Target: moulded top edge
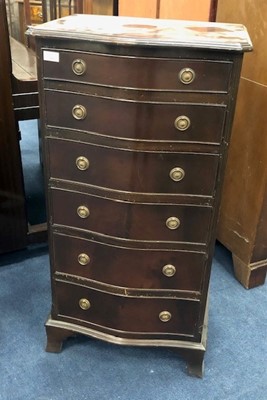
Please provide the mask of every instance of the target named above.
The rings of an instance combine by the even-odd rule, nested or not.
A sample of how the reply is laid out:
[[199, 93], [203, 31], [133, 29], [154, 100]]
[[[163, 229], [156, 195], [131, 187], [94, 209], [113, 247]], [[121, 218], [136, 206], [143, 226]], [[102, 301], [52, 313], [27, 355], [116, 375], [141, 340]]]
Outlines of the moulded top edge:
[[40, 37], [54, 38], [77, 39], [104, 42], [116, 44], [124, 44], [150, 46], [168, 46], [187, 47], [239, 51], [252, 51], [252, 44], [248, 33], [244, 25], [236, 24], [175, 20], [144, 18], [95, 15], [76, 14], [41, 24], [29, 27], [27, 34]]

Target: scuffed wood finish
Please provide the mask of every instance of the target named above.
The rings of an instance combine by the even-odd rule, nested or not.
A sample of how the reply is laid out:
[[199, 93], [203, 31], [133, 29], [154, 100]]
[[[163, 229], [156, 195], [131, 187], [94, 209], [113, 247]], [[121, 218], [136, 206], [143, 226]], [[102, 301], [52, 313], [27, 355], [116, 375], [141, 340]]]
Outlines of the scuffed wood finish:
[[[50, 228], [50, 251], [53, 304], [47, 324], [48, 351], [60, 351], [63, 339], [75, 332], [116, 343], [130, 345], [168, 346], [180, 349], [188, 364], [188, 373], [202, 377], [207, 329], [207, 298], [218, 208], [234, 106], [244, 48], [250, 45], [238, 26], [237, 30], [241, 41], [230, 41], [228, 35], [235, 27], [226, 28], [226, 37], [219, 39], [220, 52], [215, 45], [215, 37], [206, 41], [209, 28], [218, 35], [217, 26], [196, 25], [190, 33], [199, 40], [194, 45], [190, 34], [184, 44], [172, 29], [174, 23], [158, 26], [158, 19], [149, 21], [156, 28], [151, 42], [151, 31], [137, 34], [149, 22], [141, 19], [118, 19], [115, 27], [113, 19], [87, 17], [80, 20], [89, 29], [78, 29], [77, 17], [52, 23], [35, 29], [39, 58], [39, 79], [42, 107], [42, 123]], [[193, 77], [193, 82], [182, 82], [181, 73], [185, 68]], [[70, 39], [59, 38], [58, 29], [61, 23]], [[186, 29], [184, 24], [175, 21], [175, 32]], [[114, 35], [107, 35], [107, 31], [115, 28]], [[77, 75], [73, 66], [78, 62], [79, 66]], [[178, 173], [176, 180], [173, 171]]]
[[267, 64], [266, 59], [267, 53], [265, 44], [267, 32], [266, 20], [267, 16], [267, 5], [265, 1], [252, 1], [248, 0], [232, 2], [227, 0], [218, 2], [218, 21], [225, 21], [230, 22], [234, 20], [246, 24], [250, 32], [254, 44], [255, 52], [246, 55], [244, 60], [231, 142], [226, 172], [218, 230], [218, 238], [233, 254], [234, 269], [237, 278], [247, 289], [264, 283], [266, 274], [267, 264], [267, 154], [267, 117], [266, 113], [267, 105]]
[[[62, 225], [71, 226], [80, 229], [92, 230], [92, 231], [100, 234], [104, 231], [105, 235], [133, 240], [170, 241], [174, 242], [181, 241], [206, 244], [208, 237], [211, 222], [212, 208], [189, 205], [191, 206], [177, 204], [179, 199], [172, 200], [174, 204], [161, 204], [159, 199], [151, 200], [147, 203], [128, 202], [118, 201], [115, 196], [111, 199], [106, 197], [92, 196], [88, 194], [64, 191], [56, 189], [52, 189], [50, 194], [53, 205], [53, 223], [57, 225]], [[175, 217], [179, 219], [180, 223], [179, 229], [170, 230], [166, 226], [166, 222], [169, 217]], [[77, 214], [77, 210], [79, 206], [84, 206], [88, 208], [90, 212], [89, 218], [79, 218]]]
[[[121, 290], [120, 294], [118, 288], [116, 295], [109, 291], [97, 290], [93, 288], [89, 288], [57, 279], [55, 287], [57, 302], [57, 312], [61, 319], [68, 318], [70, 322], [75, 323], [75, 319], [79, 319], [79, 324], [93, 329], [97, 326], [104, 327], [104, 332], [127, 338], [136, 339], [147, 338], [151, 339], [155, 338], [168, 339], [168, 338], [179, 339], [183, 336], [190, 340], [191, 339], [199, 336], [195, 322], [198, 316], [200, 303], [199, 301], [191, 301], [187, 299], [177, 299], [158, 296], [158, 292], [153, 296], [151, 295], [144, 300], [140, 294], [136, 295], [125, 295], [128, 290]], [[162, 323], [158, 316], [163, 310], [167, 310], [171, 313], [172, 317], [169, 323]], [[90, 299], [90, 308], [87, 310], [82, 310], [79, 306], [79, 301], [81, 298]]]
[[[51, 160], [50, 168], [53, 177], [70, 181], [81, 182], [100, 187], [110, 188], [114, 190], [161, 194], [165, 193], [188, 194], [198, 196], [213, 196], [219, 160], [219, 155], [201, 153], [177, 152], [165, 152], [161, 151], [153, 152], [143, 152], [139, 149], [130, 151], [124, 150], [112, 149], [100, 146], [93, 146], [87, 143], [77, 144], [73, 150], [73, 141], [59, 140], [50, 139], [48, 143]], [[176, 182], [170, 177], [170, 173], [175, 168], [182, 168], [185, 174], [184, 178], [180, 181]], [[81, 155], [89, 161], [90, 165], [88, 169], [84, 171], [79, 170], [76, 165], [76, 161]], [[153, 176], [149, 171], [154, 170]], [[116, 161], [120, 159], [119, 166]], [[199, 174], [199, 179], [194, 179]]]
[[[149, 102], [145, 103], [136, 101], [126, 101], [114, 98], [104, 98], [93, 96], [83, 96], [66, 92], [60, 92], [50, 91], [45, 93], [49, 113], [47, 117], [47, 125], [53, 127], [62, 127], [70, 129], [75, 129], [80, 131], [97, 133], [115, 138], [125, 138], [137, 141], [159, 141], [163, 139], [166, 141], [183, 142], [187, 141], [191, 142], [199, 142], [219, 144], [222, 138], [226, 107], [214, 104], [209, 107], [201, 104], [195, 104], [190, 107], [180, 102], [167, 104], [157, 102], [153, 103]], [[73, 118], [72, 114], [72, 110], [77, 104], [82, 106], [86, 109], [87, 117], [79, 121]], [[190, 125], [186, 131], [179, 131], [175, 126], [175, 120], [185, 115], [190, 121]], [[135, 125], [130, 121], [136, 117]], [[161, 118], [164, 112], [165, 118]]]
[[124, 45], [133, 45], [154, 47], [163, 46], [169, 47], [178, 46], [182, 48], [193, 48], [221, 50], [230, 50], [242, 52], [247, 51], [251, 51], [252, 47], [251, 41], [246, 29], [243, 25], [219, 23], [211, 23], [199, 21], [189, 21], [165, 20], [146, 18], [118, 17], [86, 15], [81, 14], [62, 18], [39, 25], [29, 27], [28, 34], [43, 37], [50, 37], [70, 39], [75, 35], [77, 39], [96, 41], [100, 43], [110, 43]]
[[[69, 51], [60, 51], [59, 62], [53, 64], [48, 61], [44, 61], [44, 70], [45, 78], [67, 81], [91, 83], [103, 86], [111, 86], [136, 89], [144, 89], [152, 91], [161, 90], [175, 92], [197, 92], [228, 93], [232, 67], [231, 61], [217, 60], [209, 60], [189, 59], [185, 55], [185, 59], [160, 58], [150, 57], [136, 57], [128, 58], [118, 55], [100, 54], [80, 52], [76, 53]], [[177, 74], [184, 68], [192, 68], [196, 73], [196, 77], [190, 86], [185, 85], [179, 81]], [[75, 76], [72, 70], [65, 68], [66, 64], [71, 65], [75, 60], [81, 58], [90, 67], [81, 75]], [[43, 51], [44, 58], [47, 55], [45, 48]], [[223, 82], [220, 78], [221, 74], [225, 78]], [[143, 72], [141, 77], [139, 72], [141, 68]], [[209, 80], [206, 79], [208, 70]], [[80, 87], [78, 91], [83, 91]]]
[[[171, 256], [169, 249], [149, 249], [141, 243], [133, 247], [114, 245], [98, 242], [96, 240], [83, 238], [80, 236], [71, 236], [60, 233], [54, 233], [54, 247], [55, 257], [57, 264], [57, 273], [62, 276], [70, 275], [83, 277], [89, 280], [92, 287], [96, 282], [119, 287], [127, 287], [129, 292], [138, 289], [149, 290], [152, 292], [156, 290], [179, 290], [187, 292], [196, 292], [200, 293], [205, 264], [206, 256], [205, 251], [188, 251], [184, 248], [174, 250]], [[162, 268], [169, 263], [176, 266], [176, 273], [172, 279], [162, 274]], [[80, 254], [86, 254], [91, 256], [87, 268], [80, 264], [78, 259]], [[69, 250], [68, 255], [65, 250], [67, 247]]]

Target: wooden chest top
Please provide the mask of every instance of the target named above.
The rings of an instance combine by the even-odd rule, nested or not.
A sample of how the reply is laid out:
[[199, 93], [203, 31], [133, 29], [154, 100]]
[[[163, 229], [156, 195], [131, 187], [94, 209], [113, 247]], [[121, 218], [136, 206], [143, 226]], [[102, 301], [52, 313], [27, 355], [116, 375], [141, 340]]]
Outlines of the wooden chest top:
[[208, 49], [220, 49], [224, 50], [247, 51], [252, 50], [252, 45], [246, 29], [243, 25], [205, 22], [184, 21], [129, 17], [118, 17], [87, 15], [73, 15], [30, 28], [28, 33], [36, 35], [34, 36], [73, 38], [89, 40], [94, 40], [113, 43], [152, 46], [172, 46]]

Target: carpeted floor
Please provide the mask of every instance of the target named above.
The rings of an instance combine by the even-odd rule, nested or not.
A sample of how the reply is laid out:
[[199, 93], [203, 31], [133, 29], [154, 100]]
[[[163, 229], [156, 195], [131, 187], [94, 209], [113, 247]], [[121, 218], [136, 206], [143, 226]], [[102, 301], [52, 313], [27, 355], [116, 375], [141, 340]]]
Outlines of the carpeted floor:
[[[44, 324], [51, 307], [48, 249], [45, 244], [0, 257], [0, 400], [168, 400], [267, 400], [267, 296], [266, 285], [247, 291], [233, 277], [231, 256], [223, 246], [217, 244], [213, 264], [210, 293], [208, 348], [205, 358], [205, 375], [202, 380], [186, 375], [184, 362], [172, 349], [153, 348], [121, 347], [81, 336], [67, 340], [61, 354], [46, 353], [44, 349], [46, 343]], [[26, 127], [26, 133], [22, 132], [22, 152], [29, 213], [33, 223], [45, 221], [42, 175], [39, 163], [37, 133], [33, 134], [36, 127], [36, 121], [22, 123], [22, 130]]]
[[235, 400], [267, 400], [267, 376], [266, 372], [267, 352], [267, 321], [266, 312], [267, 298], [266, 285], [247, 291], [233, 277], [230, 254], [218, 243], [215, 253], [211, 283], [208, 343], [208, 348], [205, 358], [205, 375], [202, 380], [187, 376], [184, 362], [171, 349], [123, 347], [84, 337], [73, 338], [66, 341], [63, 350], [60, 354], [45, 353], [45, 334], [44, 323], [50, 309], [50, 292], [48, 252], [45, 245], [1, 257], [0, 278], [0, 400], [80, 400], [85, 399], [120, 400]]

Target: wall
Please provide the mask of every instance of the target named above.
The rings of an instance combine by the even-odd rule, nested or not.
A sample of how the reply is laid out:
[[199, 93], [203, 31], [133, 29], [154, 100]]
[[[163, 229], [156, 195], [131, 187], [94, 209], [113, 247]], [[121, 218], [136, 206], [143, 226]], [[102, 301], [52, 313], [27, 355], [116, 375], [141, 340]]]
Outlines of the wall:
[[19, 27], [19, 20], [18, 5], [18, 1], [16, 0], [6, 0], [6, 6], [8, 23], [10, 35], [16, 39], [19, 40], [19, 34], [20, 36]]
[[153, 0], [139, 1], [119, 0], [119, 15], [128, 16], [148, 17], [157, 18], [179, 19], [196, 20], [202, 20], [206, 21], [209, 20], [211, 1], [212, 0]]

